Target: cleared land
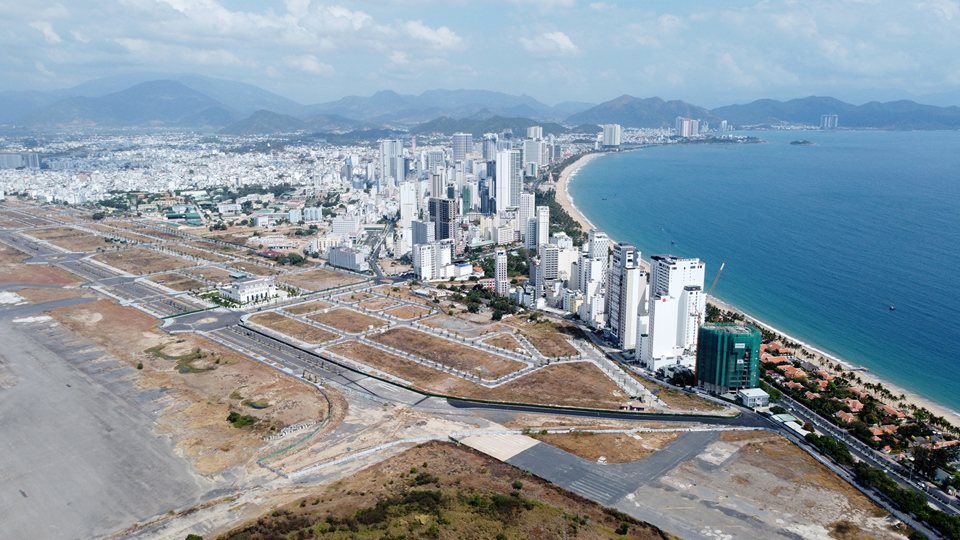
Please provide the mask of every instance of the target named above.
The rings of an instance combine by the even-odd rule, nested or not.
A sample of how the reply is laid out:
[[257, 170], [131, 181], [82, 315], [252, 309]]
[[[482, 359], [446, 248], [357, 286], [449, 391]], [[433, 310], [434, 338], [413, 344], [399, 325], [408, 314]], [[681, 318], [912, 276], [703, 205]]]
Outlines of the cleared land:
[[87, 234], [84, 235], [47, 241], [50, 243], [73, 252], [81, 252], [86, 253], [98, 251], [103, 251], [115, 249], [122, 244], [107, 241], [104, 237]]
[[257, 264], [239, 262], [228, 265], [229, 268], [236, 272], [262, 276], [273, 276], [278, 275], [282, 272], [278, 269], [265, 267]]
[[478, 374], [487, 379], [496, 379], [526, 367], [521, 363], [501, 357], [422, 332], [408, 328], [396, 328], [374, 335], [370, 339], [402, 351], [446, 365], [471, 374]]
[[434, 392], [442, 393], [455, 392], [461, 384], [461, 380], [444, 372], [427, 367], [415, 362], [356, 341], [348, 341], [326, 348], [329, 352], [334, 353], [368, 366], [412, 382], [415, 387]]
[[431, 312], [429, 309], [412, 306], [407, 305], [385, 311], [385, 313], [401, 319], [408, 320], [423, 316]]
[[310, 291], [319, 291], [354, 283], [362, 281], [362, 279], [319, 268], [294, 275], [285, 276], [278, 280]]
[[233, 281], [230, 277], [231, 272], [215, 267], [202, 267], [186, 270], [184, 272], [199, 277], [201, 276], [205, 279], [216, 282], [226, 283]]
[[567, 323], [558, 324], [552, 321], [542, 319], [534, 322], [525, 321], [518, 318], [509, 318], [507, 323], [519, 329], [521, 334], [544, 356], [561, 358], [567, 356], [576, 356], [579, 352], [569, 343], [568, 339], [575, 338], [582, 338], [583, 334], [580, 329]]
[[358, 307], [369, 310], [376, 311], [382, 310], [398, 304], [399, 303], [388, 299], [377, 298], [359, 303]]
[[181, 258], [146, 249], [135, 249], [125, 251], [106, 253], [94, 256], [95, 260], [129, 273], [139, 275], [160, 272], [167, 272], [195, 266], [194, 263]]
[[157, 283], [174, 290], [179, 291], [184, 291], [206, 287], [204, 283], [176, 273], [171, 273], [146, 278], [150, 281]]
[[75, 288], [24, 288], [16, 291], [16, 294], [33, 304], [38, 304], [83, 296], [95, 297], [97, 295], [92, 290]]
[[132, 223], [121, 221], [111, 221], [109, 224], [116, 227], [123, 228], [128, 230], [140, 232], [145, 235], [165, 240], [181, 240], [182, 237], [171, 232], [151, 228], [142, 226]]
[[506, 334], [499, 334], [499, 335], [483, 340], [483, 343], [490, 345], [513, 352], [517, 352], [525, 355], [529, 355], [526, 351], [513, 336]]
[[[390, 297], [397, 298], [419, 304], [428, 305], [432, 305], [432, 302], [428, 299], [412, 294], [410, 287], [404, 286], [396, 287], [392, 285], [385, 285], [372, 289], [373, 292]], [[394, 288], [400, 289], [394, 292]]]
[[362, 314], [355, 311], [343, 308], [340, 308], [306, 317], [312, 320], [348, 333], [355, 334], [368, 330], [371, 325], [375, 328], [384, 326], [389, 323], [381, 319]]
[[308, 302], [308, 303], [285, 307], [284, 310], [292, 314], [301, 315], [328, 308], [331, 304], [321, 301]]
[[251, 321], [306, 343], [315, 344], [319, 344], [339, 338], [337, 334], [321, 329], [275, 312], [268, 312], [255, 315], [249, 318]]
[[44, 240], [52, 240], [82, 236], [88, 236], [90, 233], [69, 227], [50, 227], [52, 228], [28, 230], [23, 232], [26, 234], [34, 238]]
[[205, 260], [216, 263], [224, 262], [233, 260], [234, 259], [204, 250], [192, 247], [179, 245], [169, 247], [171, 250], [179, 253], [195, 257]]
[[496, 401], [531, 403], [589, 408], [618, 409], [621, 403], [627, 398], [618, 385], [592, 364], [587, 362], [573, 362], [548, 366], [534, 372], [491, 389], [477, 387], [474, 393], [463, 396]]
[[220, 244], [216, 244], [212, 242], [201, 241], [198, 240], [184, 242], [183, 244], [213, 252], [218, 252], [230, 254], [240, 254], [240, 249], [234, 246], [227, 246]]
[[373, 296], [364, 292], [353, 292], [351, 293], [347, 293], [336, 296], [335, 298], [341, 302], [348, 303], [354, 303], [366, 300], [373, 297]]
[[57, 285], [65, 286], [81, 284], [81, 280], [69, 273], [47, 265], [25, 265], [21, 262], [29, 256], [25, 253], [15, 250], [4, 245], [0, 245], [0, 284], [11, 284], [15, 283], [22, 284]]
[[585, 539], [669, 539], [673, 537], [630, 517], [629, 532], [624, 535], [615, 533], [622, 522], [597, 505], [477, 452], [445, 442], [424, 444], [344, 479], [304, 490], [301, 500], [275, 510], [222, 536], [221, 540], [264, 540], [276, 538], [347, 538], [371, 540], [408, 538], [481, 539], [505, 538], [516, 539], [578, 538]]
[[666, 404], [669, 408], [684, 411], [721, 411], [725, 408], [710, 401], [705, 400], [694, 395], [678, 391], [655, 383], [631, 373], [630, 374], [646, 388], [652, 392]]
[[674, 440], [679, 436], [680, 432], [617, 433], [596, 433], [575, 431], [567, 434], [537, 434], [532, 436], [541, 441], [588, 460], [614, 464], [633, 462], [648, 457]]

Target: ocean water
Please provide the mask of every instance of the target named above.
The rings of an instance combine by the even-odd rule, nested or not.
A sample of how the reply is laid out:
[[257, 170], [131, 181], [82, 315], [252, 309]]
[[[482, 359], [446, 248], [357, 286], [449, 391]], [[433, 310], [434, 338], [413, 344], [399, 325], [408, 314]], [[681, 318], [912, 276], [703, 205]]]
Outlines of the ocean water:
[[[727, 262], [713, 295], [800, 340], [857, 365], [866, 366], [873, 374], [958, 412], [960, 407], [960, 132], [758, 132], [767, 145], [688, 145], [652, 148], [595, 158], [579, 170], [568, 186], [575, 203], [588, 219], [617, 241], [631, 242], [648, 258], [653, 254], [671, 253], [705, 260], [708, 290], [723, 261]], [[790, 146], [789, 141], [807, 138], [817, 146]]]

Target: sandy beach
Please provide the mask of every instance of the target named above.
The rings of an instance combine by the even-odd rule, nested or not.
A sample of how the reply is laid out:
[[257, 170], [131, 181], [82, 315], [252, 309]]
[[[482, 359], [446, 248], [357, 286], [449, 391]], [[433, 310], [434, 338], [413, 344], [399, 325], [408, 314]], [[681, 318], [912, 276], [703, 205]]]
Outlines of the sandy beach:
[[[837, 372], [826, 367], [826, 365], [839, 363], [848, 371], [856, 369], [856, 374], [865, 383], [880, 384], [895, 395], [904, 395], [903, 404], [924, 408], [936, 415], [943, 417], [956, 426], [960, 426], [960, 414], [916, 394], [903, 389], [866, 371], [861, 371], [860, 366], [829, 354], [816, 347], [792, 336], [753, 317], [732, 305], [715, 298], [708, 298], [708, 302], [712, 303], [725, 310], [739, 313], [755, 324], [777, 333], [792, 341], [802, 345], [802, 349], [813, 355], [813, 358], [801, 355], [797, 350], [797, 355], [831, 373]], [[602, 154], [592, 153], [583, 156], [562, 171], [557, 182], [556, 201], [587, 231], [595, 227], [579, 210], [567, 190], [568, 180], [577, 173], [582, 166]], [[649, 268], [649, 263], [643, 261], [645, 267]], [[897, 402], [890, 405], [898, 406]]]

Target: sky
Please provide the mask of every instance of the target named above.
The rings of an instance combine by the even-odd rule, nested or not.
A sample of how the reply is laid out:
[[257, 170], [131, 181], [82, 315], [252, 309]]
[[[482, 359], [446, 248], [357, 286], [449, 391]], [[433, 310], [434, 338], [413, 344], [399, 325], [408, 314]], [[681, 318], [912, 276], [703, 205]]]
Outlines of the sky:
[[0, 90], [45, 90], [69, 87], [92, 79], [142, 71], [199, 74], [254, 84], [305, 104], [389, 90], [412, 95], [431, 89], [482, 89], [530, 95], [550, 105], [565, 101], [601, 102], [624, 94], [682, 100], [708, 107], [768, 98], [783, 99], [826, 94], [855, 103], [960, 91], [960, 3], [953, 0], [654, 1], [522, 0], [387, 0], [350, 1], [290, 0], [0, 0]]

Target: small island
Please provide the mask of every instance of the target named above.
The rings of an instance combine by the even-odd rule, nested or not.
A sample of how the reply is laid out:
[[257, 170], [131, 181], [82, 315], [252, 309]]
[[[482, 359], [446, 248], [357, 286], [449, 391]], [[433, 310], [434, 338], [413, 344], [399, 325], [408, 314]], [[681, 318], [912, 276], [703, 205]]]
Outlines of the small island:
[[805, 146], [812, 146], [817, 144], [808, 140], [795, 140], [790, 143], [790, 145]]

